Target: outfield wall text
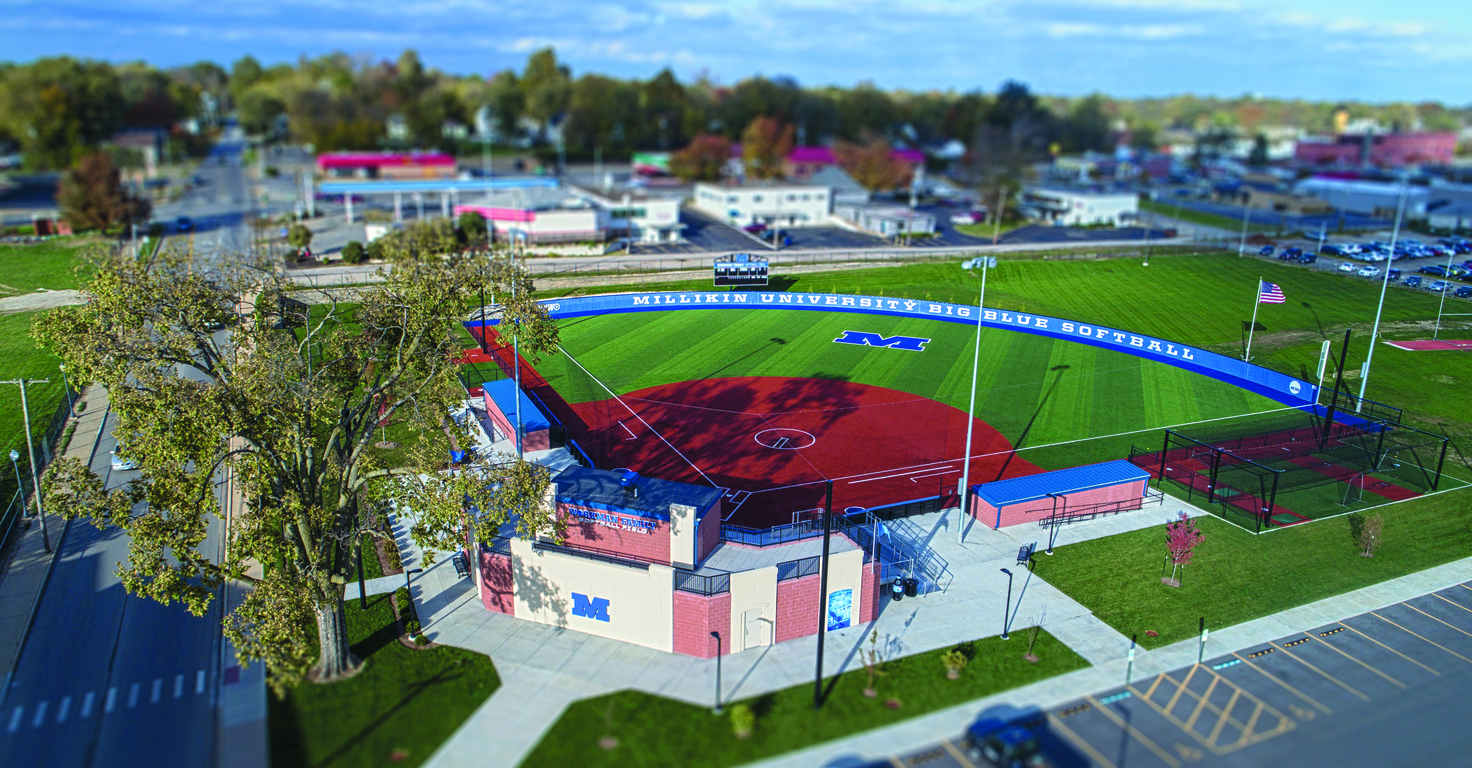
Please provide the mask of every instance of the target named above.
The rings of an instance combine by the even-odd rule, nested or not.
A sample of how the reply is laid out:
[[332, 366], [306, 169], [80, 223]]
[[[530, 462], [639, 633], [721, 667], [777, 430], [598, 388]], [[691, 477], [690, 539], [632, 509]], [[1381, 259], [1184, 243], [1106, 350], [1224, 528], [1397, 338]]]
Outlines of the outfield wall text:
[[[699, 309], [773, 309], [857, 313], [938, 320], [976, 326], [978, 308], [970, 305], [874, 296], [812, 293], [716, 291], [692, 292], [621, 293], [545, 300], [540, 303], [557, 319], [595, 315]], [[1107, 348], [1199, 373], [1292, 406], [1312, 405], [1318, 398], [1318, 386], [1260, 366], [1176, 342], [1093, 324], [1039, 315], [984, 308], [980, 310], [980, 323], [983, 327], [1018, 331]], [[491, 317], [486, 323], [493, 325], [499, 321]], [[466, 326], [479, 325], [474, 318]]]

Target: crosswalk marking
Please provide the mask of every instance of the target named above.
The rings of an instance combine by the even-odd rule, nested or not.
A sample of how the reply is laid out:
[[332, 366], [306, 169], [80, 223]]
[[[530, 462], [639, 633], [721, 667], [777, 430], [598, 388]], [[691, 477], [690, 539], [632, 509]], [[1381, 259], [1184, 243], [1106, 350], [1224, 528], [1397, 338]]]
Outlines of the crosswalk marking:
[[138, 683], [133, 683], [129, 689], [127, 706], [130, 708], [136, 707], [140, 687]]
[[24, 710], [24, 706], [16, 706], [13, 711], [7, 727], [7, 733], [15, 733], [18, 729], [23, 718]]
[[59, 706], [56, 721], [58, 724], [65, 723], [69, 714], [72, 696], [66, 696], [62, 698]]
[[150, 698], [150, 703], [157, 703], [160, 698], [162, 682], [162, 678], [156, 678], [152, 684]]
[[117, 687], [110, 687], [106, 697], [105, 708], [105, 712], [110, 713], [114, 710], [117, 690]]
[[49, 702], [43, 701], [37, 705], [32, 721], [32, 728], [39, 728], [44, 722], [45, 716]]
[[88, 691], [84, 697], [79, 717], [85, 719], [91, 716], [95, 696], [94, 692]]
[[202, 694], [205, 688], [206, 674], [205, 670], [200, 669], [197, 673], [196, 677], [195, 690], [195, 694]]
[[173, 692], [173, 698], [178, 699], [182, 697], [183, 690], [184, 674], [178, 674], [175, 678]]

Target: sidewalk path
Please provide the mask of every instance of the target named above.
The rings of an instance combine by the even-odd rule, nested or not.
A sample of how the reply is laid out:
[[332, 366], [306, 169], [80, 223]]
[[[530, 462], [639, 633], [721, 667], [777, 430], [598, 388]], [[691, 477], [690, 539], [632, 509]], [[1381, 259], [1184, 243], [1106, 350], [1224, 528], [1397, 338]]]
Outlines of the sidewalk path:
[[[0, 671], [5, 682], [0, 691], [0, 703], [3, 703], [21, 646], [30, 627], [32, 614], [49, 575], [55, 553], [59, 551], [68, 521], [49, 510], [45, 510], [47, 529], [52, 547], [52, 554], [45, 553], [40, 524], [30, 517], [31, 527], [19, 534], [14, 553], [0, 578]], [[98, 385], [86, 389], [79, 397], [79, 403], [86, 403], [81, 414], [75, 417], [76, 427], [63, 456], [78, 458], [89, 465], [109, 408], [106, 390]]]

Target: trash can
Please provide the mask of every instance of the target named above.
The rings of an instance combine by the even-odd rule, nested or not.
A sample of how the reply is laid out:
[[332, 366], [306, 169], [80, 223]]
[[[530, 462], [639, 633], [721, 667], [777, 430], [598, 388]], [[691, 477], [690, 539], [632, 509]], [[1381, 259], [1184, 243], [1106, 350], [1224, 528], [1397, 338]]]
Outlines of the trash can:
[[904, 592], [907, 597], [916, 597], [918, 590], [918, 579], [912, 577], [904, 579]]
[[896, 576], [892, 583], [891, 590], [891, 599], [896, 602], [901, 600], [905, 594], [905, 589], [902, 577]]

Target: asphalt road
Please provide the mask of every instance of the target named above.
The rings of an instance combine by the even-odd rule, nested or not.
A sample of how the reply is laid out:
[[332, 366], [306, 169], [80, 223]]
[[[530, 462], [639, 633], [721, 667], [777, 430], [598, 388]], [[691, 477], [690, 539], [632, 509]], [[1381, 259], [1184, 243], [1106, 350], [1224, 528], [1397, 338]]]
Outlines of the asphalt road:
[[[207, 260], [223, 253], [249, 251], [250, 232], [246, 219], [253, 206], [241, 161], [243, 146], [243, 137], [238, 128], [227, 127], [221, 140], [195, 172], [200, 182], [187, 190], [178, 201], [158, 204], [154, 210], [153, 219], [164, 223], [170, 238], [192, 240], [197, 253]], [[180, 231], [175, 224], [178, 216], [189, 216], [193, 225], [188, 231]]]
[[[0, 712], [0, 765], [73, 767], [200, 766], [213, 762], [218, 675], [220, 607], [217, 599], [205, 617], [193, 617], [183, 608], [128, 595], [114, 571], [128, 556], [128, 537], [115, 528], [99, 529], [88, 522], [72, 521], [62, 536], [58, 558], [45, 588]], [[114, 448], [113, 418], [109, 415], [90, 464], [111, 489], [137, 477], [137, 472], [113, 472], [108, 452]], [[213, 552], [221, 543], [218, 524], [213, 521], [203, 546]]]
[[[1472, 586], [1459, 585], [1177, 670], [1132, 681], [1130, 685], [1096, 693], [1047, 711], [1048, 730], [1075, 759], [1106, 768], [1181, 768], [1188, 765], [1243, 767], [1273, 765], [1339, 766], [1345, 768], [1415, 765], [1466, 765], [1472, 750], [1472, 732], [1465, 727], [1472, 670]], [[955, 739], [892, 758], [896, 766], [981, 766], [963, 754], [964, 741], [959, 733]]]

